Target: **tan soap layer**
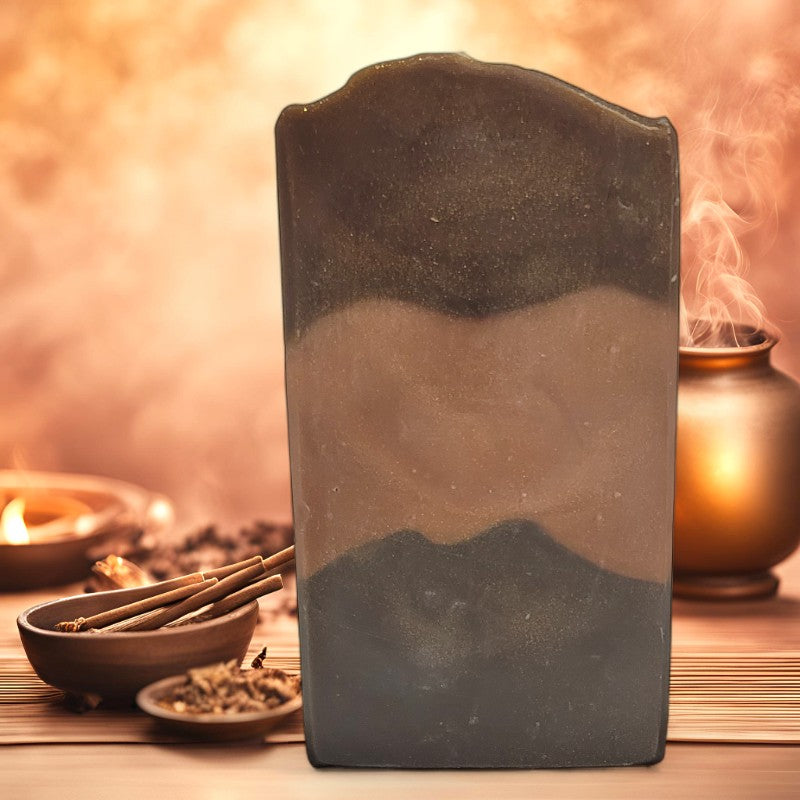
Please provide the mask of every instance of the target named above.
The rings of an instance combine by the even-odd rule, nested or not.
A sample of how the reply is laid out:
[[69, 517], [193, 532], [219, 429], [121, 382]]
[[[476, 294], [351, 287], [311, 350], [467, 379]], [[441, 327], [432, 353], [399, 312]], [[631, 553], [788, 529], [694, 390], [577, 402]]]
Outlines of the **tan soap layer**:
[[311, 575], [344, 551], [400, 530], [416, 530], [439, 544], [465, 540], [506, 519], [530, 519], [544, 527], [561, 544], [601, 566], [628, 576], [663, 582], [669, 574], [674, 426], [663, 367], [676, 357], [668, 307], [614, 287], [595, 287], [530, 307], [485, 318], [453, 317], [397, 300], [363, 300], [322, 317], [287, 347], [287, 384], [297, 401], [289, 411], [295, 515], [304, 574]]

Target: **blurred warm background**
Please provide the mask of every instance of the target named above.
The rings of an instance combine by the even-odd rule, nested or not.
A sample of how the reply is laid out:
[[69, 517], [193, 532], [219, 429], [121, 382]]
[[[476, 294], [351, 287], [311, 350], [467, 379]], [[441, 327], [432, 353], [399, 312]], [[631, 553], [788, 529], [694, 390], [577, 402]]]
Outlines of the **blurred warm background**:
[[475, 57], [544, 70], [642, 114], [669, 116], [680, 133], [685, 224], [684, 281], [689, 309], [758, 321], [761, 310], [784, 337], [773, 359], [784, 371], [800, 376], [800, 7], [794, 0], [627, 1], [344, 0], [192, 0], [175, 4], [159, 0], [4, 0], [0, 7], [0, 416], [0, 466], [108, 474], [163, 491], [175, 500], [184, 523], [215, 520], [231, 525], [259, 517], [287, 519], [290, 513], [284, 404], [273, 124], [283, 106], [329, 94], [361, 66], [422, 51], [464, 51]]

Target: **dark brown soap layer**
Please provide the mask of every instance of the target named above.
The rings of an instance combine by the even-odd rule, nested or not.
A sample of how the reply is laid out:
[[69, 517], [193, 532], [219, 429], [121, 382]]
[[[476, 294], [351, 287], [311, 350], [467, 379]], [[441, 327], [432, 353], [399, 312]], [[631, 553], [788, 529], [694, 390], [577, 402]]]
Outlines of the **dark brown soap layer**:
[[314, 765], [424, 767], [527, 767], [594, 766], [651, 763], [662, 758], [665, 734], [669, 655], [669, 586], [625, 577], [603, 569], [562, 547], [531, 521], [507, 521], [457, 545], [437, 545], [415, 532], [399, 532], [346, 553], [300, 584], [300, 612], [307, 746]]
[[286, 339], [299, 336], [314, 319], [357, 300], [376, 297], [403, 300], [455, 315], [478, 317], [539, 303], [596, 285], [615, 285], [672, 305], [677, 300], [677, 141], [668, 120], [646, 118], [609, 104], [546, 74], [509, 65], [486, 64], [457, 54], [427, 54], [361, 70], [337, 93], [314, 104], [290, 106], [281, 113], [276, 129]]

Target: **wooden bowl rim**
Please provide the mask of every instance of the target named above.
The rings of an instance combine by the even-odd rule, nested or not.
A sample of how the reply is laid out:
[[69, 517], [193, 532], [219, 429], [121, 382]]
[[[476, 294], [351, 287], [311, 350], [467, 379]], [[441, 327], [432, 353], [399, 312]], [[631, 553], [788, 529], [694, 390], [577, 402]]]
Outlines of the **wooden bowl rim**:
[[132, 641], [154, 637], [169, 637], [177, 634], [198, 633], [209, 631], [258, 611], [258, 602], [255, 600], [228, 613], [210, 620], [171, 628], [163, 628], [150, 631], [111, 632], [102, 634], [94, 634], [57, 631], [39, 627], [28, 620], [29, 616], [44, 608], [52, 608], [63, 603], [77, 599], [111, 595], [120, 592], [128, 592], [140, 587], [134, 587], [134, 589], [119, 589], [89, 594], [74, 595], [40, 603], [21, 612], [17, 618], [17, 624], [20, 630], [34, 636], [64, 641], [74, 642], [83, 639], [90, 641]]
[[[136, 702], [140, 709], [151, 716], [184, 724], [195, 725], [199, 727], [224, 724], [229, 725], [243, 724], [261, 721], [267, 721], [286, 716], [302, 708], [302, 693], [288, 701], [274, 708], [265, 711], [241, 712], [226, 714], [207, 713], [199, 714], [182, 713], [171, 711], [158, 705], [157, 700], [167, 690], [186, 681], [186, 673], [165, 678], [150, 684], [140, 689], [136, 696]], [[292, 673], [288, 669], [283, 672]]]
[[118, 518], [132, 513], [142, 517], [154, 501], [165, 501], [172, 507], [172, 502], [167, 496], [137, 484], [111, 477], [81, 473], [66, 473], [42, 471], [22, 471], [10, 469], [0, 469], [0, 494], [14, 493], [13, 494], [33, 495], [43, 492], [51, 492], [71, 496], [91, 506], [94, 512], [114, 510]]

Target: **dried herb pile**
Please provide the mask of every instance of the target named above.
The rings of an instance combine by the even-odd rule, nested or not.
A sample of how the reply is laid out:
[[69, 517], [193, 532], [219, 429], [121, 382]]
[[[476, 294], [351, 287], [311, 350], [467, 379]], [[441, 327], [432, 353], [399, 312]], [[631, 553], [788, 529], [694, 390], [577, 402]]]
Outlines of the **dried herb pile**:
[[158, 701], [160, 706], [175, 713], [198, 714], [228, 714], [266, 711], [282, 705], [300, 694], [300, 677], [274, 668], [261, 668], [241, 670], [233, 660], [228, 662], [189, 670], [185, 683], [173, 689]]

